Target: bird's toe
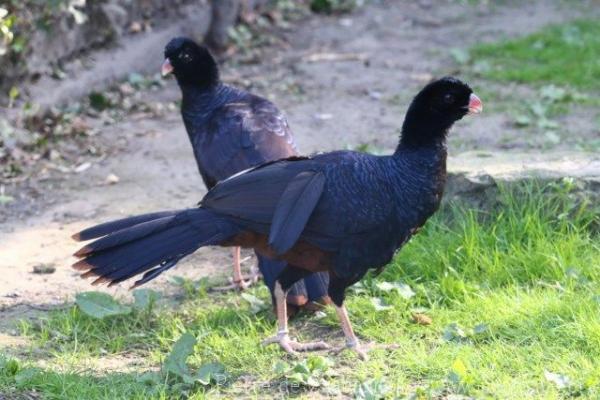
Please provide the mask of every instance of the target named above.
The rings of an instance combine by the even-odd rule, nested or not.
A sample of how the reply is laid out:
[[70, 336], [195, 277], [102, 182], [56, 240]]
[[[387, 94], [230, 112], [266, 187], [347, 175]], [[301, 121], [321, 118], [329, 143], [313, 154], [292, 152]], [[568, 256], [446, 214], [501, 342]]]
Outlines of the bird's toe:
[[302, 352], [322, 350], [326, 350], [330, 348], [328, 344], [323, 341], [309, 342], [304, 343], [293, 340], [287, 335], [277, 335], [266, 339], [261, 342], [263, 346], [269, 345], [274, 343], [278, 343], [283, 350], [290, 355], [297, 356], [298, 352]]
[[368, 354], [370, 350], [374, 347], [373, 343], [364, 344], [358, 341], [354, 341], [356, 342], [349, 343], [337, 348], [333, 349], [333, 354], [338, 354], [345, 350], [350, 350], [357, 354], [360, 359], [366, 362], [369, 358]]
[[323, 341], [309, 342], [303, 343], [295, 341], [291, 341], [291, 344], [293, 348], [297, 351], [302, 351], [300, 352], [308, 351], [312, 351], [325, 350], [330, 349], [330, 347], [327, 343]]

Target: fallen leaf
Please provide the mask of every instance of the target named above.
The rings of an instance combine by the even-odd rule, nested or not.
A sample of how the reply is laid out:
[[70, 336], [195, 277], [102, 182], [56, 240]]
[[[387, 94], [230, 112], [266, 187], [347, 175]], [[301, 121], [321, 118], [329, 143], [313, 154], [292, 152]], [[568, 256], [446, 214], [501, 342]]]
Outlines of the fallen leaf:
[[431, 325], [432, 323], [432, 318], [429, 316], [425, 314], [419, 313], [413, 313], [412, 316], [413, 322], [420, 325]]
[[319, 113], [314, 115], [314, 118], [321, 121], [329, 120], [333, 118], [333, 116], [332, 114], [324, 113]]
[[90, 128], [89, 124], [87, 122], [84, 118], [80, 117], [75, 117], [71, 122], [71, 131], [75, 134], [83, 134], [87, 132]]
[[110, 185], [112, 185], [117, 183], [121, 180], [120, 179], [117, 175], [111, 173], [111, 174], [108, 175], [105, 180], [105, 184]]
[[55, 272], [56, 268], [54, 264], [50, 263], [43, 263], [34, 266], [32, 272], [36, 274], [50, 274]]
[[314, 53], [307, 56], [303, 57], [303, 61], [310, 62], [310, 63], [328, 61], [365, 61], [369, 58], [365, 54], [355, 53]]
[[130, 33], [138, 33], [142, 31], [143, 27], [142, 23], [141, 23], [138, 21], [133, 21], [130, 26], [129, 29]]
[[90, 168], [91, 167], [91, 163], [89, 162], [85, 162], [74, 168], [74, 172], [79, 173], [83, 172]]

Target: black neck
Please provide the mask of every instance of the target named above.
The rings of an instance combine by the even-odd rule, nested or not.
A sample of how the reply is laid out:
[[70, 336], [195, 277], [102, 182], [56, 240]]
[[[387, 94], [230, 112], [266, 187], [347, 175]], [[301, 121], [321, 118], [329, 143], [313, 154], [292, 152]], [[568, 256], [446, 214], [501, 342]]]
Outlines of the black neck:
[[182, 99], [181, 112], [189, 134], [197, 130], [191, 128], [202, 124], [211, 116], [213, 111], [224, 104], [240, 96], [240, 92], [234, 88], [224, 84], [220, 84], [209, 88], [200, 88], [196, 86], [181, 86], [182, 94]]
[[402, 127], [402, 131], [398, 149], [403, 148], [419, 148], [430, 147], [432, 148], [445, 147], [447, 133], [454, 121], [445, 117], [431, 109], [424, 109], [413, 103], [409, 108]]

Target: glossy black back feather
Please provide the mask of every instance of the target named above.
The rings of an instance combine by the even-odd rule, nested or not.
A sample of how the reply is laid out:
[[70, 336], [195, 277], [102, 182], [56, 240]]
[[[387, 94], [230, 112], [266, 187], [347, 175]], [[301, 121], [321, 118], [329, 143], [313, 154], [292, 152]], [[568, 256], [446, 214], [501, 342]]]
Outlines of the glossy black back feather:
[[296, 243], [322, 194], [325, 183], [325, 177], [322, 172], [306, 171], [299, 174], [288, 184], [280, 198], [274, 213], [269, 236], [269, 244], [278, 254], [282, 254], [287, 251]]
[[228, 86], [221, 84], [216, 87], [201, 91], [196, 88], [182, 87], [183, 96], [182, 115], [200, 172], [206, 185], [210, 189], [217, 183], [239, 172], [263, 163], [295, 155], [297, 152], [291, 131], [283, 114], [268, 100]]

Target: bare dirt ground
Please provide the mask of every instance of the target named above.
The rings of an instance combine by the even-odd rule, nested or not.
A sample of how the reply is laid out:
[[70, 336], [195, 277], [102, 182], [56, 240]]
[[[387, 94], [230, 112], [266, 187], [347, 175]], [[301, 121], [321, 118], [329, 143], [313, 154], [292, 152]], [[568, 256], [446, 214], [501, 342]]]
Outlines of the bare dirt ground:
[[[365, 145], [385, 150], [395, 146], [407, 102], [419, 87], [432, 76], [456, 73], [456, 68], [449, 54], [450, 48], [466, 48], [477, 43], [531, 32], [548, 23], [565, 21], [588, 14], [590, 10], [584, 5], [576, 7], [559, 1], [517, 2], [477, 6], [447, 1], [442, 8], [429, 1], [409, 2], [390, 1], [369, 5], [343, 17], [313, 17], [297, 24], [286, 34], [287, 48], [266, 48], [261, 63], [250, 65], [237, 65], [235, 57], [223, 66], [223, 78], [235, 84], [252, 82], [251, 90], [269, 97], [286, 111], [301, 150], [305, 153]], [[3, 210], [4, 220], [0, 228], [0, 320], [6, 322], [31, 310], [28, 305], [44, 307], [70, 300], [77, 291], [91, 290], [89, 282], [80, 279], [69, 267], [73, 260], [70, 256], [78, 247], [70, 238], [71, 234], [92, 224], [128, 215], [159, 210], [193, 206], [205, 193], [178, 111], [174, 108], [158, 117], [131, 115], [111, 126], [100, 126], [100, 140], [111, 150], [104, 159], [89, 158], [91, 166], [80, 173], [52, 174], [9, 187], [18, 202]], [[452, 134], [451, 153], [469, 149], [495, 150], [502, 147], [502, 138], [509, 134], [514, 147], [526, 148], [527, 141], [522, 132], [508, 126], [506, 115], [494, 110], [494, 104], [483, 99], [487, 110], [482, 117], [459, 123]], [[197, 278], [208, 275], [229, 274], [231, 266], [229, 252], [218, 249], [203, 249], [167, 274]], [[167, 103], [180, 98], [175, 82], [169, 81], [164, 88], [145, 93], [146, 100]], [[166, 275], [148, 285], [163, 290], [172, 288]], [[33, 268], [42, 264], [54, 266], [56, 271], [50, 274], [33, 274]], [[127, 295], [126, 287], [103, 289], [115, 295]], [[104, 182], [111, 173], [121, 178], [118, 183], [109, 185]], [[579, 134], [596, 135], [590, 126], [582, 126]], [[515, 88], [496, 86], [492, 90], [507, 93]], [[110, 67], [116, 60], [99, 61]]]

